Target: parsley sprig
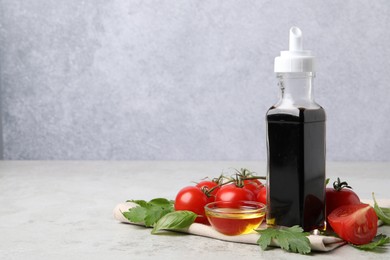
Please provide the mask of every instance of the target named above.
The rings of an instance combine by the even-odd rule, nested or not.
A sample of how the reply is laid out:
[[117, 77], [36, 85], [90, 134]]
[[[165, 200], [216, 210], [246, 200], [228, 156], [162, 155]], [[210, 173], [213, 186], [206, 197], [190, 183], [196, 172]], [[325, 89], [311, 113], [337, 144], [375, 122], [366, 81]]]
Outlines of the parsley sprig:
[[137, 204], [138, 206], [130, 209], [126, 212], [121, 213], [129, 220], [134, 223], [143, 223], [147, 227], [153, 227], [155, 223], [156, 223], [164, 216], [169, 213], [174, 211], [174, 202], [163, 198], [157, 198], [148, 202], [141, 200], [129, 200], [126, 202], [132, 202]]
[[261, 235], [257, 242], [262, 249], [266, 250], [271, 243], [274, 238], [277, 241], [282, 249], [292, 252], [297, 253], [303, 254], [307, 254], [311, 252], [310, 242], [308, 238], [309, 233], [303, 231], [302, 227], [296, 226], [292, 226], [294, 227], [277, 229], [275, 228], [269, 228], [262, 230], [255, 230]]

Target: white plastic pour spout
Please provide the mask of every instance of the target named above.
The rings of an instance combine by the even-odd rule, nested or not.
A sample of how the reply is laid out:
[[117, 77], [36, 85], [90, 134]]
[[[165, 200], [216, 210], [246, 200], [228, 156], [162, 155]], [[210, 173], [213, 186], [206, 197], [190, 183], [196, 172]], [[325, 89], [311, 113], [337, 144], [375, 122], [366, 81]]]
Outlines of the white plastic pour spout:
[[293, 27], [290, 29], [289, 42], [289, 51], [301, 51], [303, 46], [302, 45], [302, 31], [297, 27]]
[[275, 58], [275, 66], [274, 68], [275, 72], [315, 72], [315, 58], [312, 53], [312, 52], [307, 50], [303, 50], [303, 42], [302, 31], [297, 27], [291, 27], [289, 37], [289, 51], [281, 51], [281, 55]]

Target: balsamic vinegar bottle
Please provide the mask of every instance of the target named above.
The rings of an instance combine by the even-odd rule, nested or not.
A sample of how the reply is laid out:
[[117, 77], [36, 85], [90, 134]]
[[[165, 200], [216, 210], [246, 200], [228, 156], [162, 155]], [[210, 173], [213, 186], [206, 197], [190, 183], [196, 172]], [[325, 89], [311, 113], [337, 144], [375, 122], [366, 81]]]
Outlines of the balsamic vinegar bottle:
[[291, 27], [290, 34], [289, 51], [282, 51], [280, 56], [275, 58], [275, 71], [279, 80], [278, 85], [280, 89], [280, 100], [268, 110], [266, 115], [267, 131], [267, 154], [268, 158], [267, 171], [267, 205], [268, 209], [267, 216], [267, 225], [288, 226], [299, 225], [306, 231], [323, 228], [325, 223], [325, 122], [326, 118], [324, 109], [313, 100], [313, 80], [315, 76], [315, 59], [311, 52], [302, 49], [302, 31], [296, 27]]

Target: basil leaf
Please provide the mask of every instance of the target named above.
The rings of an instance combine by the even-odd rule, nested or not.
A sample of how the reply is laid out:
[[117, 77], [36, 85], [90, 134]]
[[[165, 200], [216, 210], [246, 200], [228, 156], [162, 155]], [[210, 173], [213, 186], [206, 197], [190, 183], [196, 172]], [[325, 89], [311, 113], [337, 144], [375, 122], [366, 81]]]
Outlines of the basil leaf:
[[388, 208], [380, 207], [380, 208], [384, 214], [388, 215], [389, 214], [390, 216], [390, 208]]
[[194, 213], [190, 211], [175, 211], [165, 215], [160, 219], [158, 221], [154, 226], [153, 231], [152, 229], [152, 234], [155, 234], [162, 230], [178, 230], [189, 227], [195, 220], [197, 218], [197, 214]]
[[383, 221], [385, 225], [390, 225], [390, 212], [389, 214], [390, 209], [388, 208], [380, 208], [377, 203], [373, 192], [372, 195], [374, 202], [374, 209], [379, 219]]
[[375, 237], [371, 243], [360, 245], [351, 245], [354, 247], [358, 249], [367, 251], [374, 250], [383, 246], [390, 243], [390, 237], [385, 236], [387, 235], [380, 234]]

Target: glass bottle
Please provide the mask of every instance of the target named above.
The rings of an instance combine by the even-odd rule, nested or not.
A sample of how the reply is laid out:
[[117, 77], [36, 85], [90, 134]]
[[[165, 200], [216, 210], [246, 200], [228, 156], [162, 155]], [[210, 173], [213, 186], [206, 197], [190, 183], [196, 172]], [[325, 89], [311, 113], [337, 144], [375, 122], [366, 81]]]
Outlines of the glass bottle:
[[326, 116], [324, 109], [313, 100], [313, 80], [315, 76], [314, 58], [309, 51], [302, 51], [302, 33], [296, 26], [290, 29], [290, 50], [282, 52], [281, 56], [275, 59], [275, 71], [277, 75], [280, 90], [279, 101], [269, 109], [266, 116], [267, 126], [267, 154], [268, 158], [267, 171], [267, 209], [267, 225], [286, 226], [299, 225], [306, 231], [324, 227], [325, 219], [325, 127]]

